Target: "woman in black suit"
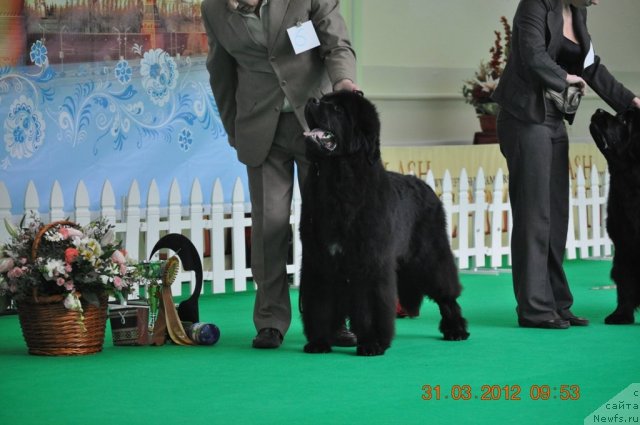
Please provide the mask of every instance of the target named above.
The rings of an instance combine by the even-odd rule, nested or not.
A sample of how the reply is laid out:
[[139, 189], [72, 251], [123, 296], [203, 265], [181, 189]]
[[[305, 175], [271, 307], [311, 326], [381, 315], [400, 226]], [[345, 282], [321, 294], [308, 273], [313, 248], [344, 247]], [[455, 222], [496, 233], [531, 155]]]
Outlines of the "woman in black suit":
[[599, 0], [521, 0], [514, 17], [510, 56], [493, 98], [502, 107], [498, 119], [498, 133], [501, 151], [506, 158], [509, 171], [509, 192], [513, 218], [512, 249], [513, 281], [517, 305], [518, 322], [520, 326], [556, 329], [588, 325], [588, 320], [574, 315], [570, 309], [574, 301], [562, 266], [566, 242], [569, 208], [568, 137], [564, 121], [572, 123], [575, 113], [564, 113], [544, 94], [547, 89], [561, 92], [571, 85], [576, 86], [583, 94], [587, 84], [617, 112], [633, 106], [640, 108], [640, 100], [613, 77], [594, 53], [586, 23], [586, 6], [599, 4]]

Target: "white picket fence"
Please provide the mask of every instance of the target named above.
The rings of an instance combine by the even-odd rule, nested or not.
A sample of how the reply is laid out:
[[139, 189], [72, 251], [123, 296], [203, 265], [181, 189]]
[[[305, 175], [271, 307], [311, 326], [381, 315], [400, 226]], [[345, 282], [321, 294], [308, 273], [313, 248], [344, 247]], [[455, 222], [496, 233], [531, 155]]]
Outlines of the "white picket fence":
[[[176, 180], [169, 189], [168, 207], [160, 208], [160, 192], [154, 180], [150, 185], [146, 202], [142, 203], [138, 182], [132, 183], [122, 210], [116, 210], [115, 196], [109, 181], [105, 182], [102, 191], [99, 211], [90, 211], [88, 190], [82, 180], [76, 187], [73, 207], [64, 205], [63, 191], [57, 181], [51, 190], [47, 215], [40, 214], [44, 222], [68, 218], [82, 225], [99, 216], [103, 216], [113, 223], [131, 258], [139, 261], [148, 259], [155, 242], [163, 235], [169, 233], [181, 233], [190, 238], [201, 254], [208, 253], [203, 262], [205, 285], [211, 285], [209, 293], [227, 293], [227, 281], [232, 282], [234, 292], [246, 290], [251, 271], [246, 259], [247, 235], [246, 229], [250, 227], [250, 204], [240, 179], [236, 181], [230, 203], [225, 203], [220, 181], [215, 182], [209, 202], [205, 203], [200, 184], [196, 178], [192, 185], [188, 203], [184, 203]], [[437, 188], [445, 209], [452, 248], [460, 270], [496, 269], [510, 264], [511, 212], [502, 170], [497, 171], [492, 185], [486, 185], [484, 172], [480, 167], [470, 185], [466, 170], [461, 170], [457, 192], [453, 190], [453, 181], [448, 171], [443, 175], [441, 187]], [[607, 172], [601, 177], [596, 167], [592, 167], [587, 181], [581, 168], [577, 169], [576, 189], [571, 191], [571, 210], [566, 252], [568, 259], [610, 256], [613, 248], [604, 227], [609, 177]], [[298, 236], [301, 200], [299, 188], [295, 187], [291, 212], [293, 262], [286, 267], [293, 278], [294, 285], [298, 285], [301, 245]], [[0, 180], [0, 221], [6, 218], [16, 223], [22, 218], [11, 214], [11, 200], [5, 185]], [[25, 193], [25, 212], [40, 210], [38, 191], [31, 181]], [[435, 179], [431, 170], [424, 180], [432, 187], [436, 189]], [[7, 241], [9, 236], [4, 226], [0, 226], [0, 243]], [[181, 272], [180, 281], [193, 281], [192, 272]], [[174, 293], [180, 294], [181, 288], [174, 284]]]

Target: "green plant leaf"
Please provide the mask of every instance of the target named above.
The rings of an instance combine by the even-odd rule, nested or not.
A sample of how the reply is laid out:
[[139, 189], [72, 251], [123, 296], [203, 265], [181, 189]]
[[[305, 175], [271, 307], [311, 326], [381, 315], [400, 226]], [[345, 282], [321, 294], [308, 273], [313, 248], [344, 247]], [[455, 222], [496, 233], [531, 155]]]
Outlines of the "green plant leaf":
[[5, 227], [7, 231], [11, 236], [11, 237], [15, 239], [18, 238], [18, 232], [16, 228], [14, 228], [7, 218], [4, 218]]

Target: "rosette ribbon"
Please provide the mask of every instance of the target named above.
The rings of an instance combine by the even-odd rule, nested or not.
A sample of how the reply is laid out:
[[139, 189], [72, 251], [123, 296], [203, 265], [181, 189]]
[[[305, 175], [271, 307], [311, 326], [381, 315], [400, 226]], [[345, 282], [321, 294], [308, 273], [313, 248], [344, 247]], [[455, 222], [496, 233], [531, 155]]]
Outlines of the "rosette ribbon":
[[179, 345], [195, 345], [194, 341], [188, 337], [179, 317], [172, 297], [171, 286], [177, 276], [180, 266], [180, 262], [177, 256], [172, 256], [167, 261], [162, 272], [162, 286], [160, 290], [160, 305], [158, 317], [154, 326], [152, 345], [164, 345], [167, 332], [173, 342]]

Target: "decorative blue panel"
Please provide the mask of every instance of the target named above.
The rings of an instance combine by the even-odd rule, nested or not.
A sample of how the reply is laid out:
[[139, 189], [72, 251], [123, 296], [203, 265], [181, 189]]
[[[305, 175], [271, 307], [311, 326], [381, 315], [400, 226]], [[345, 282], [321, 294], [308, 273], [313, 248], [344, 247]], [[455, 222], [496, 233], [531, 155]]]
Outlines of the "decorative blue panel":
[[143, 201], [152, 178], [156, 180], [165, 206], [171, 181], [177, 179], [186, 204], [194, 178], [198, 178], [202, 186], [205, 202], [208, 203], [215, 179], [220, 178], [226, 198], [230, 197], [235, 179], [241, 177], [246, 187], [245, 167], [237, 161], [235, 151], [229, 146], [210, 87], [204, 56], [188, 57], [172, 56], [162, 49], [143, 50], [136, 44], [133, 49], [134, 56], [116, 61], [88, 62], [73, 64], [49, 64], [47, 47], [40, 39], [30, 46], [29, 57], [32, 67], [0, 67], [0, 110], [4, 147], [0, 152], [0, 180], [5, 183], [10, 193], [13, 213], [19, 214], [23, 212], [25, 191], [29, 180], [34, 181], [40, 197], [41, 211], [48, 210], [49, 196], [54, 180], [60, 182], [65, 198], [65, 211], [73, 209], [73, 196], [78, 181], [84, 180], [91, 198], [91, 210], [99, 209], [99, 199], [104, 181], [108, 179], [112, 184], [119, 205], [134, 179], [139, 182]]

